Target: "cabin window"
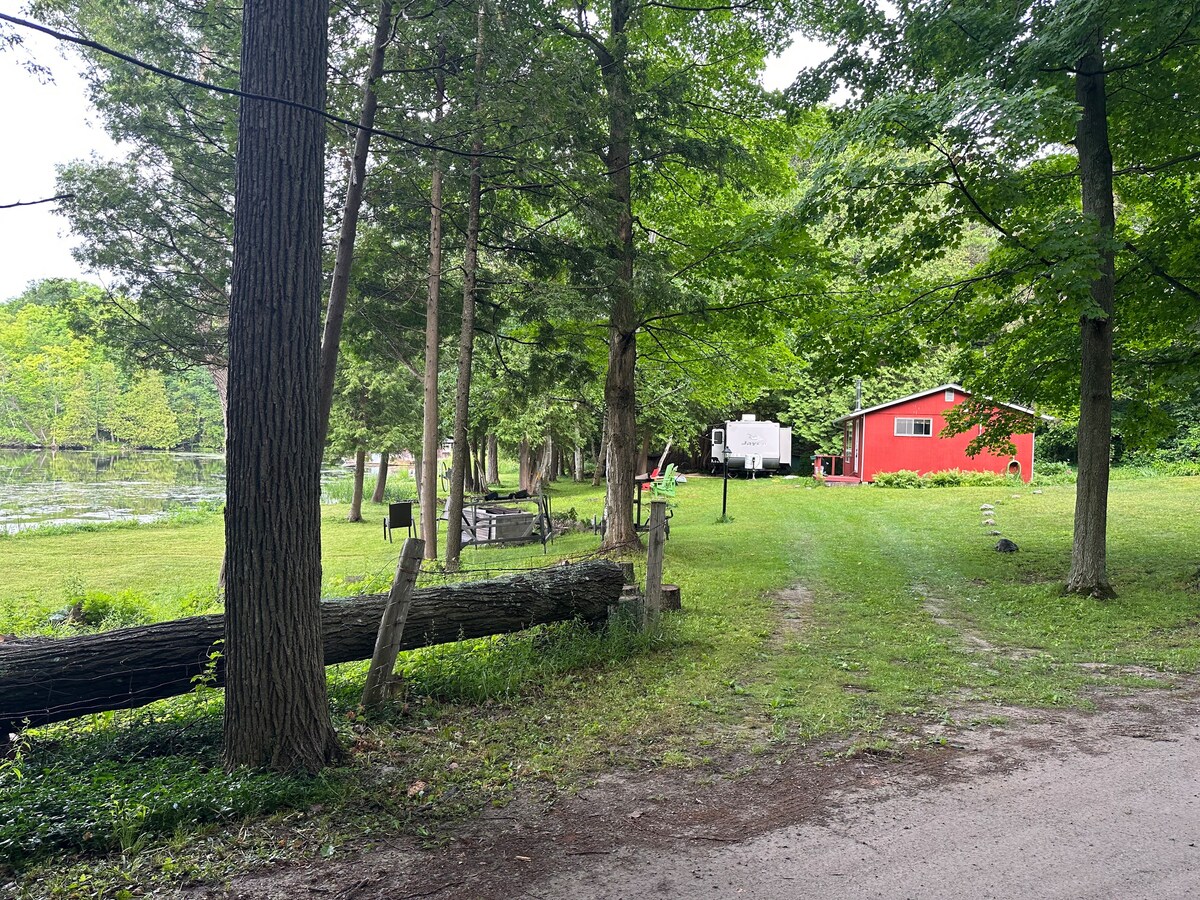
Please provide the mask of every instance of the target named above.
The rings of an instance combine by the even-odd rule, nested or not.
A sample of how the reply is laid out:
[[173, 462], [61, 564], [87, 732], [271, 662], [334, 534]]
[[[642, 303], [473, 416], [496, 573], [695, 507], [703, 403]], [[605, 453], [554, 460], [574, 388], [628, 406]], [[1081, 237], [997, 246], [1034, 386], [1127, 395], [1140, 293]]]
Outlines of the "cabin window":
[[901, 418], [897, 417], [895, 421], [894, 435], [899, 436], [932, 436], [932, 418]]

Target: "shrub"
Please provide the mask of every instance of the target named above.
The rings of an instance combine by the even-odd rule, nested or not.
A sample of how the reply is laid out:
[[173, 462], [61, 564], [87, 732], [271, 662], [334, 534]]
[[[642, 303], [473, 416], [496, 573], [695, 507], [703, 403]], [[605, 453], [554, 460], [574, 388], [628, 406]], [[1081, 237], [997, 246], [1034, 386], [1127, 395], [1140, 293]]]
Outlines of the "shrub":
[[1074, 483], [1076, 479], [1076, 473], [1073, 467], [1067, 462], [1060, 461], [1058, 462], [1035, 462], [1033, 477], [1031, 483], [1036, 484], [1061, 484]]
[[931, 473], [923, 478], [930, 487], [951, 487], [963, 485], [963, 477], [965, 473], [958, 469], [952, 469]]
[[1024, 484], [1019, 478], [992, 472], [965, 471], [957, 469], [951, 469], [927, 474], [922, 476], [911, 470], [903, 470], [892, 473], [879, 473], [874, 476], [874, 484], [881, 487], [908, 489], [931, 487], [957, 487], [962, 486], [981, 487], [1003, 486], [1007, 485], [1020, 486]]
[[907, 489], [924, 487], [924, 483], [917, 472], [909, 470], [902, 470], [892, 473], [877, 473], [873, 480], [875, 485], [881, 487]]
[[144, 598], [131, 591], [126, 590], [115, 594], [99, 591], [88, 591], [78, 603], [77, 607], [80, 621], [85, 625], [105, 630], [148, 623], [149, 619], [146, 614]]

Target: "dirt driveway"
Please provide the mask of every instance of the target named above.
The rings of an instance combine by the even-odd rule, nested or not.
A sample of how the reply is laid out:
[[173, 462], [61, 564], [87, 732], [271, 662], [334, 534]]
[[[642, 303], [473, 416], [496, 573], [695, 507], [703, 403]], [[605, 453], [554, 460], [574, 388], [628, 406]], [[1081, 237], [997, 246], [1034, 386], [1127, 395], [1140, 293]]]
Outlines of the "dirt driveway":
[[240, 878], [226, 891], [202, 892], [205, 897], [262, 898], [579, 898], [1010, 898], [1179, 898], [1200, 896], [1200, 682], [1190, 681], [1168, 690], [1102, 699], [1096, 712], [989, 710], [1010, 718], [1003, 727], [986, 726], [949, 735], [946, 746], [900, 754], [768, 757], [727, 772], [660, 770], [606, 776], [578, 794], [546, 805], [527, 799], [487, 813], [435, 851], [399, 839], [388, 849]]

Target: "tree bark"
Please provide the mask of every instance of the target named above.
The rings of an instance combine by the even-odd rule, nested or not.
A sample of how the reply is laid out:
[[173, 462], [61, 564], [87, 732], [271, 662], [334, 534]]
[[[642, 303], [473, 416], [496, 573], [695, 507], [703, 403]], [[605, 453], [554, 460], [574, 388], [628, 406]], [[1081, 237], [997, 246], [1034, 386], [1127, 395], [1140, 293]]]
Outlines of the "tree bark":
[[473, 444], [474, 458], [474, 485], [473, 490], [478, 493], [482, 493], [486, 491], [486, 483], [485, 442], [481, 440], [477, 437]]
[[528, 492], [533, 479], [533, 455], [527, 438], [522, 438], [518, 448], [518, 488]]
[[383, 503], [389, 471], [389, 453], [386, 449], [380, 452], [380, 461], [374, 491], [372, 497], [372, 503], [379, 504]]
[[486, 485], [499, 484], [498, 459], [498, 441], [497, 437], [493, 432], [486, 435]]
[[651, 440], [652, 436], [649, 427], [643, 433], [639, 451], [635, 468], [635, 472], [640, 475], [649, 474], [649, 453]]
[[[437, 521], [438, 452], [440, 443], [438, 401], [439, 347], [439, 311], [442, 257], [442, 174], [440, 160], [435, 157], [432, 169], [430, 203], [431, 218], [426, 323], [422, 449], [422, 475], [420, 492], [421, 520], [421, 536], [425, 543], [425, 559], [437, 559]], [[435, 76], [437, 90], [435, 122], [442, 121], [445, 104], [445, 46], [439, 39], [439, 58]]]
[[218, 397], [222, 415], [223, 433], [228, 434], [228, 387], [229, 371], [227, 365], [219, 365], [215, 363], [206, 366], [209, 373]]
[[362, 514], [361, 514], [366, 463], [366, 448], [359, 447], [355, 455], [355, 465], [353, 481], [353, 492], [348, 517], [348, 522], [362, 522]]
[[556, 444], [549, 433], [545, 438], [537, 456], [537, 462], [530, 492], [540, 491], [544, 485], [554, 480], [555, 453]]
[[[218, 396], [222, 417], [223, 439], [223, 447], [226, 447], [229, 427], [228, 404], [228, 387], [229, 371], [227, 365], [218, 364], [214, 362], [206, 367], [209, 373]], [[218, 593], [223, 594], [226, 588], [227, 572], [227, 558], [224, 551], [218, 573], [217, 588]]]
[[608, 334], [608, 365], [604, 389], [609, 441], [607, 458], [605, 508], [607, 527], [600, 550], [609, 551], [641, 547], [633, 523], [634, 455], [636, 402], [635, 379], [637, 317], [635, 298], [631, 166], [632, 161], [633, 103], [627, 67], [627, 27], [630, 14], [630, 0], [610, 0], [611, 49], [599, 55], [602, 78], [606, 88], [609, 122], [609, 141], [605, 160], [614, 212], [611, 250], [614, 266], [611, 285], [612, 304]]
[[[226, 683], [226, 657], [217, 653], [224, 632], [222, 615], [213, 615], [64, 639], [33, 639], [0, 643], [0, 727], [6, 733], [19, 730], [26, 718], [33, 727], [105, 710], [133, 708], [194, 690], [196, 677], [210, 674], [214, 687]], [[415, 591], [400, 649], [410, 649], [523, 629], [534, 625], [574, 619], [597, 622], [605, 619], [608, 606], [618, 600], [624, 579], [620, 567], [609, 561], [591, 561], [571, 566], [556, 566], [491, 581], [437, 587]], [[320, 635], [325, 666], [371, 658], [386, 594], [320, 603]]]
[[580, 436], [579, 429], [576, 427], [573, 457], [572, 480], [577, 483], [582, 482], [584, 475], [584, 456], [583, 447]]
[[477, 36], [475, 66], [474, 103], [476, 127], [469, 166], [468, 212], [463, 267], [463, 295], [455, 405], [454, 440], [449, 503], [447, 515], [446, 566], [448, 571], [457, 571], [462, 544], [460, 523], [462, 519], [466, 474], [472, 463], [468, 434], [468, 423], [473, 351], [477, 280], [481, 192], [482, 114], [484, 63], [485, 3], [481, 0], [477, 12]]
[[321, 364], [319, 396], [320, 445], [323, 449], [327, 435], [345, 307], [348, 295], [351, 270], [371, 136], [377, 105], [375, 82], [382, 77], [385, 50], [390, 38], [392, 14], [392, 0], [381, 0], [368, 70], [363, 90], [363, 100], [344, 205], [339, 239], [331, 283], [321, 348]]
[[1078, 471], [1071, 566], [1065, 590], [1102, 599], [1116, 596], [1107, 579], [1106, 560], [1107, 505], [1110, 468], [1112, 399], [1113, 319], [1115, 308], [1115, 268], [1112, 242], [1115, 226], [1113, 187], [1113, 164], [1108, 132], [1103, 46], [1098, 30], [1092, 37], [1090, 51], [1079, 61], [1076, 79], [1076, 96], [1082, 112], [1076, 128], [1076, 144], [1079, 160], [1083, 214], [1095, 220], [1100, 272], [1089, 288], [1094, 307], [1083, 314], [1080, 319], [1082, 356], [1080, 408], [1078, 431]]
[[598, 487], [602, 478], [605, 477], [607, 460], [607, 442], [608, 438], [607, 425], [607, 416], [605, 416], [605, 420], [602, 424], [600, 440], [595, 460], [595, 467], [592, 482], [592, 487]]
[[[224, 757], [226, 765], [315, 772], [338, 758], [339, 748], [328, 708], [321, 639], [320, 448], [317, 398], [320, 361], [321, 254], [325, 124], [319, 116], [284, 104], [242, 98], [239, 113], [230, 322], [229, 415], [226, 532], [228, 582], [222, 659], [228, 676], [224, 717]], [[327, 0], [248, 0], [244, 8], [240, 88], [250, 94], [281, 98], [321, 110], [325, 105]]]

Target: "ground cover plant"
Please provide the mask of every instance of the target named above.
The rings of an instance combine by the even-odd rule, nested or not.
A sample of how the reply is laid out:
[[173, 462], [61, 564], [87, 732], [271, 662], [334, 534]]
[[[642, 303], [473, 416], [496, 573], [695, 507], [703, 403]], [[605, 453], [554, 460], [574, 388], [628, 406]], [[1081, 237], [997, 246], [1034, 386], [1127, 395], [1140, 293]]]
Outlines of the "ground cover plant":
[[[436, 842], [459, 817], [522, 792], [567, 790], [610, 766], [713, 767], [785, 753], [821, 740], [830, 752], [934, 742], [924, 725], [945, 720], [968, 725], [970, 703], [1081, 705], [1098, 682], [1132, 688], [1196, 668], [1200, 660], [1194, 533], [1200, 522], [1200, 478], [1142, 478], [1117, 481], [1112, 489], [1112, 568], [1119, 596], [1104, 603], [1059, 594], [1070, 551], [1072, 486], [967, 487], [930, 491], [816, 488], [809, 479], [736, 480], [729, 485], [730, 522], [720, 523], [721, 480], [694, 477], [678, 489], [665, 576], [681, 586], [685, 609], [652, 632], [596, 631], [570, 624], [406, 653], [399, 664], [407, 687], [386, 714], [365, 717], [357, 707], [365, 663], [331, 667], [331, 699], [348, 762], [319, 779], [224, 774], [216, 764], [221, 698], [211, 689], [141, 710], [94, 717], [30, 732], [0, 769], [0, 842], [13, 892], [69, 898], [216, 879], [280, 859], [314, 859], [384, 842], [398, 830]], [[165, 617], [211, 587], [220, 551], [220, 520], [102, 532], [24, 538], [4, 544], [23, 579], [4, 586], [0, 609], [32, 609], [50, 592], [62, 603], [70, 576], [86, 591], [131, 592], [148, 600], [146, 617]], [[326, 586], [348, 593], [385, 582], [400, 546], [383, 543], [378, 524], [344, 522], [345, 507], [328, 506], [323, 515]], [[467, 550], [463, 566], [485, 575], [593, 552], [598, 538], [586, 531], [560, 537], [544, 557], [537, 547]], [[603, 494], [583, 485], [558, 484], [555, 505], [587, 521], [600, 510]], [[126, 542], [174, 549], [144, 563]], [[1019, 553], [996, 554], [994, 530], [1019, 544]], [[797, 583], [805, 588], [785, 604], [772, 594]], [[41, 612], [7, 613], [11, 621], [37, 622]]]

